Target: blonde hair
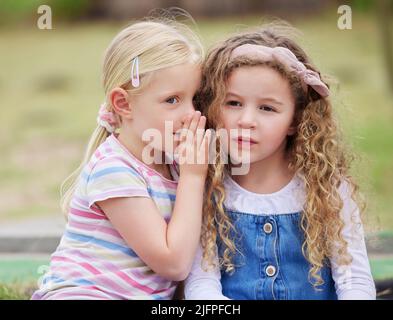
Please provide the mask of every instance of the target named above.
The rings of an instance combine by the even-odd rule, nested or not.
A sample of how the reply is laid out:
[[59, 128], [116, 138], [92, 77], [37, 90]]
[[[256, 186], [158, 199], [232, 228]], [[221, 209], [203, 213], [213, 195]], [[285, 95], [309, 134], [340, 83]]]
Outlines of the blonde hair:
[[[160, 17], [156, 18], [151, 17], [139, 22], [131, 24], [119, 32], [111, 42], [104, 55], [102, 80], [106, 98], [106, 107], [108, 111], [112, 110], [109, 94], [113, 88], [120, 87], [133, 94], [143, 93], [143, 89], [149, 84], [149, 80], [155, 71], [181, 64], [188, 63], [200, 64], [203, 60], [203, 47], [199, 38], [186, 24], [176, 21], [174, 15], [170, 16], [171, 11], [165, 11]], [[81, 164], [63, 183], [61, 187], [61, 206], [63, 213], [67, 216], [70, 203], [78, 182], [79, 175], [97, 148], [111, 134], [103, 127], [98, 125], [91, 136]], [[136, 56], [139, 60], [140, 87], [134, 88], [131, 84], [131, 63]], [[191, 17], [184, 11], [177, 10], [177, 16], [181, 15], [193, 21]]]
[[[349, 172], [350, 164], [353, 158], [345, 148], [342, 142], [338, 126], [334, 118], [331, 102], [310, 88], [305, 92], [297, 76], [290, 73], [280, 63], [257, 61], [245, 57], [230, 60], [231, 52], [237, 47], [247, 43], [275, 47], [279, 46], [289, 48], [308, 69], [319, 72], [307, 55], [288, 35], [293, 30], [290, 26], [282, 24], [269, 24], [264, 27], [231, 36], [213, 47], [208, 54], [202, 70], [202, 85], [197, 101], [202, 112], [206, 115], [208, 120], [207, 127], [216, 129], [220, 127], [221, 110], [226, 92], [226, 82], [232, 70], [243, 66], [266, 65], [274, 69], [289, 81], [295, 100], [295, 114], [294, 118], [297, 128], [294, 136], [288, 137], [286, 151], [290, 160], [289, 168], [298, 174], [303, 181], [306, 193], [306, 199], [301, 219], [301, 227], [305, 238], [302, 248], [303, 254], [310, 263], [309, 279], [315, 287], [324, 283], [320, 275], [320, 270], [334, 253], [333, 248], [338, 248], [338, 264], [348, 264], [352, 259], [347, 249], [348, 245], [342, 235], [344, 223], [340, 216], [340, 212], [343, 207], [343, 202], [340, 196], [339, 189], [343, 182], [348, 184], [352, 199], [356, 201], [362, 213], [365, 207], [357, 186]], [[203, 260], [209, 266], [213, 265], [217, 238], [221, 239], [224, 249], [219, 261], [220, 267], [231, 274], [235, 268], [231, 258], [238, 250], [232, 237], [237, 234], [235, 228], [224, 209], [225, 191], [223, 184], [223, 179], [228, 168], [221, 156], [219, 138], [216, 142], [216, 163], [209, 166], [204, 207], [204, 217], [201, 241], [204, 249]]]

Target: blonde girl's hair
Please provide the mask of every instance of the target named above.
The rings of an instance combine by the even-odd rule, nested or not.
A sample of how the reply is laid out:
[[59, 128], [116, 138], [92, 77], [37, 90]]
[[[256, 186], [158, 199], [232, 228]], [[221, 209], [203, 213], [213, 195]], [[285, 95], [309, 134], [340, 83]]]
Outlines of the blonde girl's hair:
[[[177, 10], [164, 11], [159, 17], [151, 17], [139, 22], [131, 24], [119, 32], [111, 42], [104, 55], [102, 80], [106, 98], [106, 107], [109, 112], [113, 109], [109, 97], [111, 90], [119, 86], [133, 94], [143, 93], [143, 89], [148, 85], [153, 72], [166, 68], [186, 63], [202, 64], [204, 52], [199, 37], [184, 23], [178, 21], [178, 16], [194, 21], [185, 11]], [[83, 169], [97, 148], [110, 134], [104, 127], [98, 125], [91, 136], [81, 164], [63, 183], [61, 187], [61, 206], [63, 213], [67, 216], [71, 200], [77, 185], [80, 174]], [[136, 56], [139, 60], [140, 87], [134, 88], [131, 84], [131, 63]]]
[[[330, 100], [322, 97], [309, 87], [306, 93], [297, 76], [289, 72], [285, 67], [273, 61], [267, 62], [241, 57], [231, 60], [231, 52], [237, 47], [244, 44], [253, 44], [274, 47], [280, 46], [290, 49], [307, 68], [320, 73], [303, 50], [288, 34], [294, 34], [293, 29], [288, 24], [274, 23], [253, 30], [233, 35], [216, 45], [209, 51], [202, 69], [202, 84], [198, 99], [198, 106], [208, 119], [207, 128], [222, 128], [220, 109], [224, 102], [226, 91], [226, 82], [231, 72], [236, 68], [244, 66], [265, 65], [276, 70], [289, 81], [295, 100], [295, 114], [296, 134], [287, 138], [286, 151], [290, 160], [290, 167], [305, 183], [306, 199], [301, 219], [301, 228], [304, 233], [303, 254], [310, 263], [309, 281], [316, 287], [323, 283], [320, 273], [321, 268], [329, 262], [328, 258], [338, 253], [338, 264], [348, 264], [351, 260], [347, 243], [342, 236], [344, 223], [340, 216], [343, 203], [339, 190], [344, 182], [349, 188], [352, 197], [362, 213], [365, 207], [358, 188], [349, 171], [352, 158], [342, 141], [339, 129], [334, 117]], [[204, 268], [212, 266], [215, 253], [217, 238], [221, 240], [223, 248], [219, 261], [220, 267], [231, 274], [236, 267], [232, 261], [234, 254], [239, 251], [234, 240], [238, 235], [233, 224], [224, 209], [225, 192], [223, 181], [228, 168], [221, 156], [219, 138], [216, 143], [216, 152], [217, 158], [215, 164], [209, 166], [204, 207], [203, 227], [201, 240], [204, 251], [203, 256]]]

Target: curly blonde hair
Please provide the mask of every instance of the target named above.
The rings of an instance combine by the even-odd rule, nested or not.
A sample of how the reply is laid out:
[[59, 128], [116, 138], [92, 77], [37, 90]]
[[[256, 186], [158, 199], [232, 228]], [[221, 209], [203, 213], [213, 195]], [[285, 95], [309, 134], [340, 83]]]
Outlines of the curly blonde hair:
[[[306, 197], [301, 220], [301, 228], [304, 233], [303, 254], [310, 264], [309, 280], [315, 287], [324, 284], [319, 272], [323, 266], [328, 263], [328, 258], [338, 254], [339, 265], [351, 263], [352, 258], [348, 251], [348, 244], [342, 235], [344, 224], [340, 214], [344, 204], [339, 192], [340, 185], [344, 182], [349, 185], [352, 197], [361, 212], [365, 210], [365, 203], [359, 192], [359, 188], [349, 173], [350, 164], [353, 159], [342, 140], [339, 128], [334, 117], [330, 100], [322, 97], [309, 86], [305, 93], [297, 76], [278, 63], [258, 61], [242, 57], [231, 60], [231, 52], [237, 47], [244, 44], [254, 44], [275, 47], [279, 46], [287, 48], [309, 69], [319, 72], [299, 45], [286, 35], [294, 29], [284, 24], [270, 24], [254, 30], [233, 35], [213, 47], [209, 52], [204, 63], [201, 89], [197, 100], [199, 108], [208, 118], [207, 127], [215, 129], [222, 127], [221, 118], [221, 110], [226, 92], [226, 81], [233, 70], [243, 66], [266, 65], [276, 70], [289, 81], [295, 100], [295, 111], [294, 120], [297, 129], [295, 135], [287, 137], [286, 151], [290, 160], [289, 168], [301, 178], [305, 187]], [[218, 237], [222, 242], [224, 249], [218, 265], [227, 272], [233, 272], [235, 267], [231, 259], [238, 249], [230, 235], [237, 234], [234, 226], [224, 209], [225, 191], [223, 184], [225, 172], [229, 169], [220, 151], [220, 140], [216, 140], [216, 162], [209, 166], [207, 181], [206, 198], [204, 205], [204, 220], [201, 241], [203, 249], [203, 261], [212, 266], [213, 258], [216, 253], [216, 241]]]

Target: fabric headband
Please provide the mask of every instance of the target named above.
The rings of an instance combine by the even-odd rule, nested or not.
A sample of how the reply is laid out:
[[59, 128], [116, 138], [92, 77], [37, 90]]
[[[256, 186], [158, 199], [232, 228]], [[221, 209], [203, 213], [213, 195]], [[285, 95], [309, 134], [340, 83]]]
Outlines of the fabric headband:
[[289, 68], [289, 70], [295, 72], [301, 80], [303, 84], [307, 85], [313, 88], [317, 93], [323, 97], [327, 97], [330, 93], [329, 89], [322, 81], [318, 73], [312, 70], [306, 68], [304, 64], [300, 62], [292, 51], [283, 47], [273, 47], [275, 48], [260, 45], [250, 44], [245, 44], [233, 49], [231, 56], [231, 60], [237, 57], [242, 56], [261, 59], [265, 61], [270, 61], [274, 60], [279, 62]]

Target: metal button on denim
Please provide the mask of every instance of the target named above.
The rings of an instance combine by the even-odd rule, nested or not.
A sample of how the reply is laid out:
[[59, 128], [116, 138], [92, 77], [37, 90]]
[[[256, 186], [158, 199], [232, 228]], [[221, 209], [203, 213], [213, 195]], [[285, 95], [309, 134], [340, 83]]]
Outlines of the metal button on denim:
[[266, 274], [270, 277], [274, 276], [276, 272], [276, 269], [273, 265], [269, 265], [266, 269]]
[[270, 234], [271, 233], [273, 228], [271, 223], [268, 222], [264, 224], [263, 229], [266, 234]]

